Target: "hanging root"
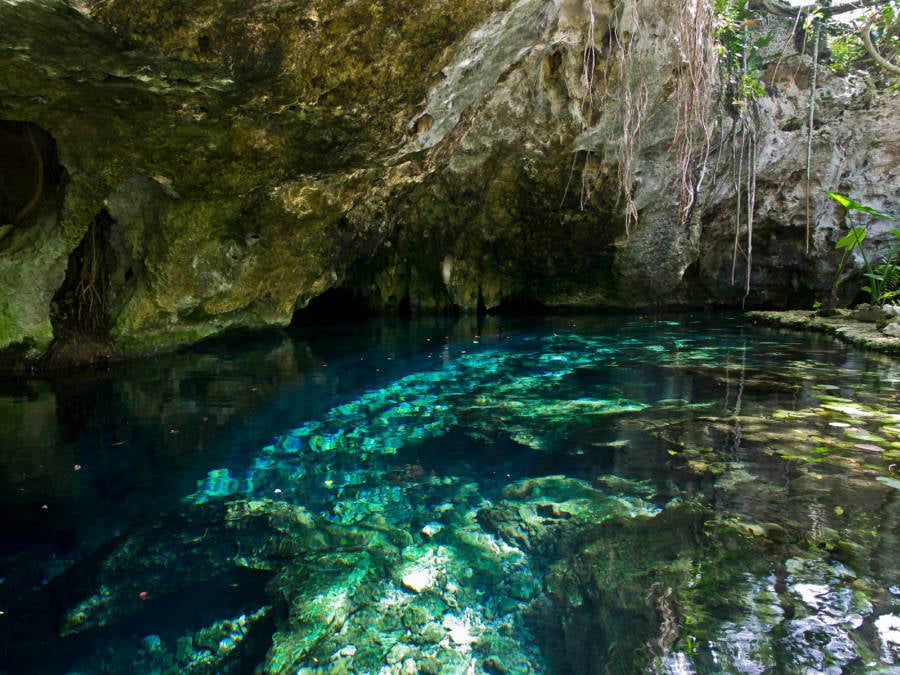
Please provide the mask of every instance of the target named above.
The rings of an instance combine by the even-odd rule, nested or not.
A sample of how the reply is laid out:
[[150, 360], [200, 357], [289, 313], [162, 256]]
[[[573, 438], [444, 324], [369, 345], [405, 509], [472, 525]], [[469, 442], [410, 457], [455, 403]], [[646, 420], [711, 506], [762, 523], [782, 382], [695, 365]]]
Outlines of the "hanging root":
[[745, 303], [750, 293], [752, 262], [752, 242], [755, 208], [756, 184], [756, 160], [758, 140], [755, 126], [748, 136], [748, 155], [747, 188], [746, 243], [746, 269], [744, 295], [742, 302]]
[[809, 252], [811, 229], [811, 178], [812, 156], [812, 143], [814, 123], [815, 102], [818, 68], [818, 58], [821, 22], [816, 21], [815, 26], [813, 54], [813, 68], [811, 80], [809, 106], [807, 138], [806, 175], [806, 187], [805, 191], [806, 211], [805, 252]]
[[[626, 234], [630, 234], [631, 228], [637, 221], [638, 213], [634, 197], [634, 173], [636, 158], [636, 148], [640, 147], [642, 132], [649, 100], [649, 92], [643, 76], [641, 58], [630, 58], [630, 39], [617, 29], [613, 33], [618, 69], [618, 88], [620, 93], [619, 112], [621, 123], [621, 133], [618, 140], [618, 166], [617, 179], [619, 198], [624, 201], [625, 221]], [[640, 18], [634, 8], [632, 19], [635, 25], [640, 27]]]
[[[677, 115], [672, 144], [678, 168], [679, 198], [679, 218], [674, 234], [676, 241], [684, 224], [690, 221], [693, 210], [706, 178], [717, 124], [712, 108], [718, 62], [715, 38], [715, 16], [712, 4], [706, 0], [679, 0], [679, 22], [676, 28], [679, 66], [676, 70], [675, 92]], [[637, 38], [643, 33], [643, 24], [636, 4], [628, 4], [610, 31], [610, 46], [617, 65], [618, 114], [619, 122], [615, 141], [617, 153], [617, 193], [624, 212], [626, 236], [639, 218], [634, 194], [637, 155], [650, 103], [650, 95], [643, 69], [644, 59], [634, 53], [641, 43]], [[593, 125], [593, 79], [597, 64], [592, 0], [584, 0], [589, 19], [583, 54], [581, 116], [582, 132]], [[591, 195], [590, 165], [593, 159], [589, 150], [585, 155], [582, 170], [581, 208], [584, 208]], [[573, 158], [570, 180], [579, 160]]]
[[[592, 0], [586, 0], [586, 4], [589, 20], [588, 30], [582, 55], [582, 67], [581, 82], [584, 93], [581, 104], [581, 116], [583, 129], [589, 128], [593, 123], [593, 81], [597, 64], [597, 53], [595, 37], [595, 21]], [[592, 187], [590, 173], [592, 154], [588, 150], [585, 155], [584, 165], [582, 169], [582, 179], [580, 203], [580, 209], [584, 209], [592, 194]]]
[[[579, 112], [581, 131], [584, 132], [590, 129], [593, 123], [593, 83], [597, 65], [597, 51], [595, 35], [595, 21], [592, 0], [585, 0], [584, 6], [588, 19], [588, 26], [582, 51], [582, 68], [580, 81], [581, 89]], [[591, 151], [586, 149], [581, 170], [581, 186], [579, 208], [584, 210], [592, 195], [591, 169], [593, 158]], [[568, 179], [560, 205], [564, 204], [578, 165], [578, 152], [573, 157]]]
[[[738, 260], [743, 257], [746, 263], [743, 303], [749, 298], [752, 266], [752, 241], [755, 211], [756, 179], [756, 166], [758, 139], [756, 117], [758, 110], [754, 101], [749, 101], [737, 120], [732, 135], [732, 183], [734, 188], [736, 201], [731, 280], [732, 285], [736, 285], [736, 273]], [[746, 201], [741, 197], [746, 193]], [[741, 241], [745, 234], [743, 247]]]
[[76, 324], [86, 333], [99, 333], [105, 331], [106, 321], [105, 316], [107, 301], [107, 287], [105, 281], [103, 267], [103, 249], [101, 228], [109, 217], [104, 212], [99, 214], [89, 227], [83, 242], [82, 258], [74, 293], [76, 312]]
[[[716, 123], [710, 117], [713, 89], [711, 83], [715, 81], [717, 60], [714, 38], [714, 14], [711, 4], [702, 0], [681, 0], [676, 36], [681, 64], [676, 81], [677, 120], [673, 144], [679, 169], [679, 185], [680, 225], [688, 222], [698, 194], [701, 190], [708, 168], [708, 164]], [[676, 238], [680, 230], [680, 226], [676, 231]]]

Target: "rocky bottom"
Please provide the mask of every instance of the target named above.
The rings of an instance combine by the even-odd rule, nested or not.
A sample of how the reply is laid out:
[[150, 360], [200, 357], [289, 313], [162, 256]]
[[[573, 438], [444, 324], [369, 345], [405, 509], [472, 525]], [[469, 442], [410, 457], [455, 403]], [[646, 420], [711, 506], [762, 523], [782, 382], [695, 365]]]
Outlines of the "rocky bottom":
[[690, 335], [676, 324], [662, 322], [601, 336], [555, 332], [522, 339], [514, 348], [473, 349], [363, 392], [286, 432], [236, 465], [213, 469], [179, 505], [120, 534], [80, 561], [56, 560], [59, 571], [37, 587], [8, 576], [3, 583], [2, 663], [10, 672], [171, 673], [501, 673], [889, 672], [900, 665], [900, 591], [898, 570], [900, 419], [896, 406], [900, 372], [883, 363], [875, 381], [845, 365], [841, 351], [800, 354], [783, 338], [750, 342], [745, 335]]

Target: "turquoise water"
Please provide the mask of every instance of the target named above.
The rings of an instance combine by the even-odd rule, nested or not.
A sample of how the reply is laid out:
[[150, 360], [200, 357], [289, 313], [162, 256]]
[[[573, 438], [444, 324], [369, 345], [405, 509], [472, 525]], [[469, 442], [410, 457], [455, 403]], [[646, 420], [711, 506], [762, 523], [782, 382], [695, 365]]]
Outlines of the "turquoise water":
[[732, 315], [602, 316], [361, 322], [315, 326], [293, 333], [213, 342], [179, 354], [78, 376], [7, 381], [0, 392], [0, 528], [0, 671], [12, 673], [813, 673], [900, 672], [900, 362], [848, 349], [824, 337], [754, 328]]

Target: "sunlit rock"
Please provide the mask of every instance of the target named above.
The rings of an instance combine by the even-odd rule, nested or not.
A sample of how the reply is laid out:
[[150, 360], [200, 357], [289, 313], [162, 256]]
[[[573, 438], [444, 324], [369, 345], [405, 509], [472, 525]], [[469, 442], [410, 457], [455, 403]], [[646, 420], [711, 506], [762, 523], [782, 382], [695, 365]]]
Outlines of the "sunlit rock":
[[478, 512], [478, 519], [482, 526], [529, 553], [541, 556], [551, 556], [573, 544], [583, 534], [585, 529], [597, 525], [608, 518], [619, 516], [652, 516], [659, 510], [639, 496], [630, 495], [625, 491], [610, 495], [604, 491], [595, 489], [583, 481], [560, 476], [521, 481], [508, 486], [503, 492], [503, 500]]
[[425, 569], [415, 569], [403, 575], [401, 581], [402, 585], [409, 590], [415, 593], [419, 593], [426, 589], [431, 587], [435, 582], [437, 577], [434, 571]]

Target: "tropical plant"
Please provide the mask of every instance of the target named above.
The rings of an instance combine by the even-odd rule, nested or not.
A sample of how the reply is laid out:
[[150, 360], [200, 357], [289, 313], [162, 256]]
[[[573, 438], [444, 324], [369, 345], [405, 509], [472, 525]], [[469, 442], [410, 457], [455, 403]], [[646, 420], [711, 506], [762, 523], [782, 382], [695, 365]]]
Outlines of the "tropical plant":
[[894, 229], [890, 231], [898, 239], [898, 243], [891, 248], [890, 252], [883, 257], [881, 264], [875, 267], [871, 273], [865, 275], [871, 280], [868, 285], [862, 287], [862, 290], [879, 299], [879, 304], [897, 304], [900, 300], [900, 229]]
[[750, 9], [748, 0], [715, 0], [714, 9], [717, 20], [715, 34], [719, 44], [719, 53], [728, 80], [727, 84], [732, 96], [732, 103], [739, 111], [743, 111], [750, 102], [762, 98], [766, 95], [765, 88], [760, 79], [761, 69], [765, 63], [759, 52], [771, 42], [773, 35], [771, 31], [761, 36], [750, 28], [761, 20], [760, 15]]
[[896, 63], [900, 48], [900, 2], [891, 0], [883, 3], [874, 3], [874, 7], [867, 15], [852, 21], [829, 21], [824, 24], [828, 35], [830, 54], [828, 65], [839, 74], [845, 75], [853, 71], [862, 70], [872, 74], [875, 78], [875, 85], [882, 84], [891, 88], [897, 88], [900, 68]]
[[[862, 244], [868, 233], [867, 227], [859, 225], [850, 228], [849, 232], [840, 238], [835, 246], [836, 250], [842, 250], [843, 252], [831, 290], [836, 289], [844, 269], [847, 260], [854, 250], [859, 250], [865, 266], [865, 277], [870, 281], [860, 289], [869, 294], [872, 304], [879, 304], [891, 303], [900, 297], [900, 229], [893, 229], [889, 232], [898, 240], [882, 258], [881, 264], [873, 268]], [[858, 212], [886, 220], [896, 220], [896, 217], [879, 211], [838, 193], [823, 191], [830, 197], [850, 212]]]

